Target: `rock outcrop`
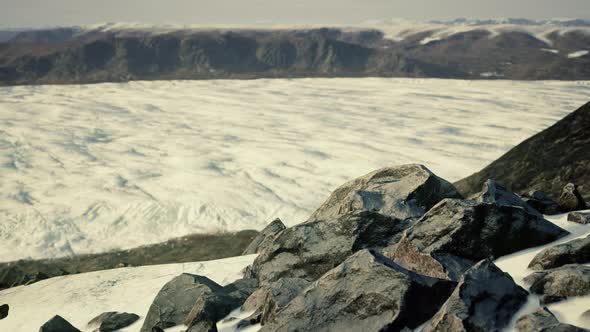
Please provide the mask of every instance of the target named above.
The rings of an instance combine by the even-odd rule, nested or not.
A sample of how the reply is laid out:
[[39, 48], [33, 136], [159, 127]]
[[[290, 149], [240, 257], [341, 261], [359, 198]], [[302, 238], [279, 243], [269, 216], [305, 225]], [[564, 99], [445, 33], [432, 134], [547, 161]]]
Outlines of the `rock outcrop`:
[[304, 290], [281, 310], [274, 319], [262, 327], [261, 331], [335, 331], [339, 330], [358, 331], [377, 331], [381, 329], [393, 331], [399, 331], [406, 327], [415, 328], [432, 316], [449, 296], [455, 286], [454, 282], [421, 276], [406, 270], [374, 251], [362, 250], [350, 257], [340, 265], [328, 272]]
[[586, 332], [589, 331], [572, 325], [560, 323], [553, 313], [545, 307], [543, 307], [532, 313], [524, 316], [518, 319], [515, 328], [515, 332]]
[[545, 193], [537, 190], [532, 190], [522, 195], [523, 201], [541, 213], [545, 215], [554, 215], [560, 213], [560, 209], [558, 204]]
[[525, 290], [516, 284], [510, 276], [502, 271], [489, 260], [485, 260], [480, 262], [466, 272], [461, 278], [455, 290], [439, 311], [424, 328], [421, 332], [450, 331], [458, 332], [501, 331], [509, 324], [514, 314], [526, 303], [528, 294]]
[[543, 304], [547, 304], [560, 301], [572, 296], [579, 296], [590, 295], [590, 266], [572, 264], [553, 269], [533, 273], [525, 278], [525, 282], [530, 285], [530, 291], [541, 296], [540, 301]]
[[1, 305], [0, 306], [0, 320], [5, 319], [7, 316], [8, 318], [9, 310], [9, 305], [7, 304], [3, 304]]
[[558, 203], [562, 212], [567, 212], [574, 211], [583, 210], [587, 208], [587, 206], [576, 185], [572, 183], [568, 183], [563, 189], [559, 198]]
[[590, 224], [590, 213], [588, 212], [572, 212], [568, 214], [567, 220], [571, 222], [575, 222], [581, 224]]
[[72, 325], [66, 320], [62, 316], [56, 315], [40, 327], [39, 332], [82, 332], [76, 328]]
[[135, 314], [123, 312], [124, 313], [116, 312], [106, 312], [91, 320], [88, 324], [89, 327], [94, 328], [94, 331], [99, 332], [110, 332], [117, 331], [121, 329], [129, 326], [138, 320], [139, 316]]
[[272, 242], [278, 233], [282, 231], [286, 228], [280, 219], [277, 218], [263, 229], [256, 237], [252, 242], [244, 251], [241, 255], [247, 255], [259, 253], [263, 249], [267, 248]]
[[590, 235], [589, 237], [574, 240], [561, 244], [544, 249], [533, 258], [528, 267], [531, 269], [538, 271], [555, 268], [569, 264], [583, 264], [590, 263]]

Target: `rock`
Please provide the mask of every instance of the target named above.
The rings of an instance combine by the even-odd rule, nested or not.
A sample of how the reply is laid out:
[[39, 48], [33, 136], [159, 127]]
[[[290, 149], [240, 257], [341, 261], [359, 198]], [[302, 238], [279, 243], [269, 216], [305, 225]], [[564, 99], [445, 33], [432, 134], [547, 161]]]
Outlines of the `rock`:
[[107, 332], [118, 331], [118, 330], [129, 326], [138, 320], [139, 316], [132, 313], [106, 312], [98, 316], [93, 319], [88, 323], [89, 327], [93, 327], [97, 328], [93, 331], [100, 332]]
[[567, 220], [571, 222], [575, 222], [581, 224], [590, 224], [590, 213], [578, 212], [572, 212], [568, 214], [568, 216]]
[[166, 332], [163, 329], [157, 326], [153, 326], [155, 327], [152, 327], [151, 331], [154, 332]]
[[518, 332], [580, 332], [589, 331], [572, 325], [560, 323], [551, 311], [545, 307], [543, 307], [532, 313], [524, 316], [518, 319], [515, 326], [515, 331]]
[[277, 218], [263, 229], [256, 237], [252, 242], [245, 250], [242, 255], [247, 255], [259, 253], [262, 249], [268, 247], [274, 239], [277, 234], [286, 228], [280, 219]]
[[451, 293], [456, 283], [423, 276], [407, 271], [384, 256], [372, 250], [361, 250], [311, 284], [277, 313], [273, 320], [262, 326], [260, 332], [269, 331], [376, 331], [381, 330], [398, 331], [406, 327], [415, 328], [430, 318], [438, 309]]
[[349, 182], [336, 189], [324, 203], [313, 213], [308, 222], [322, 220], [332, 220], [352, 212], [371, 211], [402, 220], [409, 218], [418, 218], [444, 198], [462, 198], [449, 182], [436, 176], [423, 165], [411, 164], [395, 167], [383, 168]]
[[558, 204], [543, 192], [539, 191], [532, 190], [522, 195], [523, 201], [541, 213], [547, 215], [554, 215], [560, 213], [560, 209]]
[[582, 321], [589, 326], [590, 326], [590, 310], [586, 310], [580, 317], [580, 321]]
[[2, 304], [4, 305], [0, 305], [0, 320], [1, 320], [7, 317], [9, 313], [9, 305], [7, 304]]
[[572, 264], [553, 269], [533, 273], [525, 278], [525, 282], [530, 285], [530, 291], [541, 296], [540, 300], [541, 304], [547, 304], [563, 300], [571, 296], [582, 296], [590, 294], [590, 266]]
[[474, 331], [500, 331], [509, 324], [513, 316], [527, 301], [528, 293], [514, 282], [510, 275], [502, 271], [489, 260], [484, 260], [475, 265], [462, 276], [459, 283], [452, 294], [439, 311], [424, 328], [421, 332], [448, 331], [463, 331], [467, 332]]
[[255, 290], [258, 282], [254, 279], [241, 279], [213, 292], [201, 295], [195, 302], [190, 312], [183, 323], [189, 327], [188, 331], [193, 332], [198, 332], [217, 331], [216, 323], [228, 315], [235, 309], [240, 307], [244, 302]]
[[573, 240], [568, 242], [544, 249], [533, 258], [528, 267], [533, 270], [537, 271], [556, 268], [568, 264], [583, 264], [590, 263], [590, 236], [587, 237]]
[[584, 210], [588, 208], [576, 185], [572, 183], [568, 183], [564, 188], [558, 200], [558, 203], [563, 213], [564, 212], [568, 212], [573, 211]]
[[484, 184], [481, 191], [470, 198], [478, 203], [494, 204], [498, 206], [505, 206], [522, 207], [528, 214], [541, 215], [540, 212], [532, 207], [514, 193], [508, 191], [501, 185], [494, 180], [488, 179]]
[[552, 242], [568, 234], [568, 232], [544, 219], [537, 212], [529, 213], [524, 207], [513, 205], [500, 205], [496, 203], [479, 203], [467, 200], [446, 199], [435, 206], [405, 232], [396, 249], [385, 254], [404, 267], [418, 273], [437, 278], [456, 280], [470, 267], [480, 260], [507, 255], [518, 251]]
[[403, 230], [407, 228], [411, 222], [392, 218], [375, 212], [364, 211], [357, 213], [342, 215], [338, 219], [322, 220], [308, 222], [291, 227], [279, 233], [271, 245], [260, 252], [259, 256], [256, 258], [248, 275], [257, 277], [261, 285], [266, 284], [284, 278], [301, 278], [311, 281], [316, 280], [326, 272], [343, 262], [347, 257], [360, 250], [367, 248], [382, 248], [397, 242]]
[[206, 296], [210, 296], [215, 292], [220, 291], [223, 287], [211, 280], [205, 277], [185, 273], [176, 277], [164, 285], [155, 298], [150, 307], [140, 331], [145, 332], [151, 331], [154, 326], [164, 329], [183, 323], [199, 298]]
[[261, 287], [254, 292], [246, 301], [242, 307], [242, 311], [252, 311], [255, 313], [246, 320], [251, 324], [260, 323], [264, 324], [274, 318], [276, 312], [280, 310], [301, 292], [305, 288], [309, 286], [310, 282], [304, 279], [296, 278], [283, 278], [277, 281]]
[[80, 332], [80, 331], [59, 315], [56, 315], [40, 327], [39, 332]]

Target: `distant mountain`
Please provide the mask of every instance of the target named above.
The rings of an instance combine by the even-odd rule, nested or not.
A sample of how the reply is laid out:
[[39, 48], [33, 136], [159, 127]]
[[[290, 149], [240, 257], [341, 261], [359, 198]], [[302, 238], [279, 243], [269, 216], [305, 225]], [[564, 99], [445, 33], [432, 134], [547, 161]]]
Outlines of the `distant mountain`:
[[379, 25], [378, 29], [362, 28], [273, 29], [269, 30], [237, 29], [205, 29], [190, 27], [155, 27], [119, 24], [23, 31], [0, 45], [0, 85], [24, 84], [115, 82], [132, 80], [288, 77], [426, 77], [476, 79], [508, 79], [531, 80], [544, 79], [577, 80], [590, 79], [590, 29], [583, 20], [540, 22], [517, 19], [499, 21], [471, 21], [462, 19], [449, 22], [408, 25]]
[[511, 190], [520, 193], [526, 192], [530, 190], [541, 190], [556, 198], [567, 183], [572, 182], [579, 185], [579, 190], [586, 198], [590, 198], [590, 138], [590, 102], [549, 128], [523, 142], [479, 172], [472, 175], [455, 183], [456, 188], [464, 195], [468, 195], [478, 192], [486, 180], [490, 178], [497, 180]]

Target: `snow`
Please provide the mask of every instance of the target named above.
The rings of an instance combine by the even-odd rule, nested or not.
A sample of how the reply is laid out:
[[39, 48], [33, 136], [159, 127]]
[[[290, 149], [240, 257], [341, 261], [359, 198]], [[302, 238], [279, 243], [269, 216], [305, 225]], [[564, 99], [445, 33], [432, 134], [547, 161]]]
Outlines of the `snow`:
[[523, 140], [551, 125], [590, 99], [590, 82], [534, 82], [364, 78], [360, 79], [306, 79], [131, 82], [116, 84], [0, 87], [0, 260], [7, 261], [30, 257], [37, 258], [106, 251], [160, 242], [187, 234], [262, 228], [278, 216], [289, 226], [302, 222], [342, 183], [382, 167], [410, 163], [423, 163], [438, 175], [453, 181], [477, 171]]
[[121, 331], [134, 332], [138, 331], [153, 300], [163, 285], [178, 275], [184, 273], [203, 275], [222, 285], [230, 283], [242, 277], [242, 269], [253, 262], [255, 255], [251, 255], [213, 261], [124, 268], [52, 278], [31, 285], [18, 287], [0, 291], [0, 304], [9, 304], [10, 308], [9, 316], [0, 322], [0, 331], [22, 332], [37, 331], [41, 325], [57, 314], [63, 317], [82, 331], [92, 331], [86, 325], [91, 319], [106, 311], [119, 311], [139, 314], [140, 318], [136, 323]]
[[553, 49], [548, 49], [544, 48], [542, 49], [541, 50], [541, 51], [557, 54], [561, 53], [560, 52], [559, 50]]
[[589, 52], [588, 50], [582, 50], [580, 51], [579, 51], [568, 54], [568, 58], [577, 58], [582, 57], [590, 53]]

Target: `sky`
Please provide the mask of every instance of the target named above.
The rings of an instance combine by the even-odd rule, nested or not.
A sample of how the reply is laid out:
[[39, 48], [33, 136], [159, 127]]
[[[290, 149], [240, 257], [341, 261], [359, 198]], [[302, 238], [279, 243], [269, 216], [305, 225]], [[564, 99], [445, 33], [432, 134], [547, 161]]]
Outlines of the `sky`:
[[590, 0], [409, 0], [201, 0], [17, 0], [0, 0], [0, 27], [33, 27], [79, 25], [109, 22], [134, 22], [160, 24], [235, 25], [276, 24], [356, 24], [374, 20], [388, 20], [394, 18], [417, 20], [443, 20], [461, 17], [484, 18], [513, 17], [535, 19], [560, 18], [577, 18], [590, 19]]

